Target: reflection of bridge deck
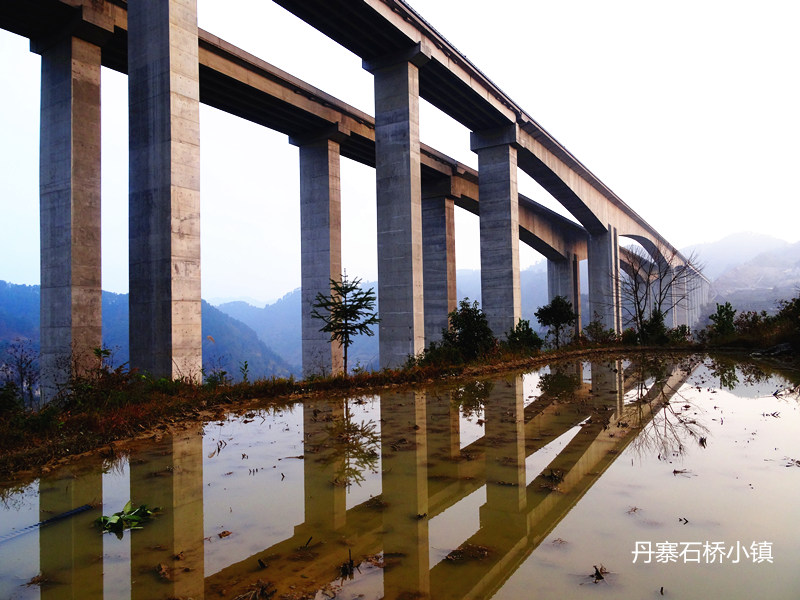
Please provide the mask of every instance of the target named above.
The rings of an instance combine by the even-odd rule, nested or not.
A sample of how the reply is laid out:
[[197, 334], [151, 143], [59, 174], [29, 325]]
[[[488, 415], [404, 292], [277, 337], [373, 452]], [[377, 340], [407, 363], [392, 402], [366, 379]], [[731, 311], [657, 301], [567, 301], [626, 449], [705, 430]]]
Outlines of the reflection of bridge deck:
[[[496, 383], [485, 403], [486, 435], [459, 451], [457, 444], [457, 415], [454, 427], [441, 427], [449, 397], [444, 403], [428, 398], [427, 426], [416, 430], [417, 440], [404, 450], [389, 452], [392, 442], [410, 437], [407, 425], [415, 414], [425, 416], [425, 399], [407, 395], [393, 404], [392, 415], [384, 414], [382, 441], [385, 453], [383, 495], [347, 510], [340, 516], [327, 519], [340, 525], [327, 529], [307, 522], [296, 527], [294, 536], [206, 578], [206, 593], [263, 575], [272, 581], [304, 581], [329, 582], [347, 556], [348, 547], [355, 557], [391, 552], [397, 536], [407, 537], [401, 545], [413, 551], [401, 552], [407, 565], [395, 567], [400, 572], [391, 579], [422, 589], [429, 587], [431, 598], [485, 597], [498, 588], [590, 488], [656, 412], [686, 380], [689, 374], [676, 368], [665, 378], [654, 383], [640, 402], [623, 405], [620, 398], [637, 380], [612, 367], [604, 369], [604, 377], [593, 377], [594, 397], [584, 384], [578, 392], [581, 402], [562, 403], [554, 396], [544, 396], [523, 409], [521, 379]], [[488, 499], [480, 512], [481, 528], [464, 543], [491, 548], [491, 554], [471, 569], [462, 569], [446, 560], [428, 569], [427, 522], [485, 485]], [[581, 429], [540, 474], [526, 485], [524, 460], [583, 421]], [[387, 495], [388, 489], [415, 494], [424, 491], [424, 498], [410, 497], [398, 502]], [[393, 472], [403, 464], [417, 466], [409, 472]], [[268, 570], [261, 573], [257, 558], [269, 563]], [[409, 413], [398, 414], [397, 406], [408, 408]], [[347, 540], [347, 545], [340, 545], [332, 540]], [[315, 542], [304, 548], [310, 536]], [[455, 448], [451, 435], [456, 430]], [[307, 455], [307, 468], [313, 468]]]

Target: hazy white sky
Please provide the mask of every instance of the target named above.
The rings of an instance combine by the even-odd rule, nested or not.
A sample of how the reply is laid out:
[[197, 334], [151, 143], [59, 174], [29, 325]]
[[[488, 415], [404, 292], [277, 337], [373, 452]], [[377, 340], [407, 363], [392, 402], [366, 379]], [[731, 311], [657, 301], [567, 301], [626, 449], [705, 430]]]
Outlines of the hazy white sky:
[[[740, 230], [767, 233], [791, 242], [800, 241], [800, 193], [794, 179], [800, 164], [800, 83], [798, 75], [800, 4], [793, 0], [767, 0], [757, 3], [728, 0], [677, 0], [666, 4], [631, 0], [562, 0], [555, 2], [508, 0], [410, 0], [410, 5], [636, 211], [678, 247], [716, 240]], [[266, 301], [300, 286], [298, 151], [284, 136], [201, 106], [203, 298], [248, 297]], [[39, 57], [29, 52], [27, 40], [0, 31], [0, 278], [16, 283], [39, 283], [38, 179]], [[372, 115], [372, 76], [362, 69], [360, 60], [268, 0], [198, 0], [199, 26]], [[127, 93], [125, 76], [103, 69], [103, 286], [110, 291], [127, 292]], [[349, 273], [368, 279], [377, 278], [373, 170], [342, 159], [343, 263]], [[474, 167], [477, 157], [469, 151], [468, 131], [423, 102], [421, 121], [421, 140]], [[457, 215], [457, 268], [479, 267], [477, 217]], [[522, 172], [519, 191], [562, 213], [560, 206]], [[521, 262], [526, 267], [542, 257], [524, 247]]]

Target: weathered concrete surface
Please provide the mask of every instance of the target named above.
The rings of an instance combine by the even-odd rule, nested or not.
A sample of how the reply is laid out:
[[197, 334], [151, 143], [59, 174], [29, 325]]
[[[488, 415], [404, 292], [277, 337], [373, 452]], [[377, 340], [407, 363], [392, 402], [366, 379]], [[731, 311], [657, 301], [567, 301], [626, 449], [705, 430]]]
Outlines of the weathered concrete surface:
[[556, 296], [562, 296], [571, 302], [573, 309], [577, 316], [574, 329], [576, 335], [580, 334], [582, 328], [581, 319], [579, 260], [578, 255], [572, 254], [570, 258], [556, 261], [552, 260], [547, 260], [548, 299], [551, 303]]
[[424, 329], [421, 196], [419, 126], [419, 92], [418, 67], [408, 60], [373, 69], [375, 92], [375, 138], [376, 160], [377, 217], [380, 335], [379, 347], [381, 368], [397, 367], [403, 364], [409, 355], [415, 355], [424, 349]]
[[132, 2], [128, 8], [128, 36], [130, 180], [129, 240], [130, 244], [130, 334], [131, 364], [156, 376], [199, 378], [201, 367], [200, 232], [199, 89], [196, 0], [159, 0], [151, 2]]
[[97, 46], [69, 35], [41, 49], [42, 58], [40, 148], [41, 301], [41, 386], [43, 398], [51, 398], [74, 366], [79, 371], [92, 365], [93, 349], [102, 346], [101, 319], [101, 204], [100, 163], [101, 158], [100, 87], [101, 49]]
[[425, 343], [427, 347], [432, 342], [442, 340], [442, 330], [448, 327], [448, 314], [457, 308], [455, 245], [454, 200], [447, 196], [423, 197], [422, 204], [423, 270], [424, 295]]
[[479, 134], [473, 133], [471, 137], [471, 149], [478, 153], [479, 165], [481, 282], [482, 309], [495, 336], [502, 339], [517, 323], [521, 315], [521, 303], [519, 261], [519, 205], [517, 185], [517, 151], [507, 130]]
[[618, 333], [622, 331], [620, 304], [619, 247], [617, 229], [610, 226], [608, 232], [591, 235], [587, 246], [588, 254], [588, 277], [591, 320], [598, 319], [605, 329], [612, 329]]
[[304, 376], [315, 374], [327, 375], [340, 373], [343, 369], [343, 355], [341, 345], [331, 342], [329, 334], [321, 331], [322, 322], [311, 316], [312, 307], [318, 294], [330, 296], [330, 279], [338, 280], [342, 275], [341, 252], [341, 199], [339, 142], [328, 138], [300, 145], [301, 257], [302, 359]]

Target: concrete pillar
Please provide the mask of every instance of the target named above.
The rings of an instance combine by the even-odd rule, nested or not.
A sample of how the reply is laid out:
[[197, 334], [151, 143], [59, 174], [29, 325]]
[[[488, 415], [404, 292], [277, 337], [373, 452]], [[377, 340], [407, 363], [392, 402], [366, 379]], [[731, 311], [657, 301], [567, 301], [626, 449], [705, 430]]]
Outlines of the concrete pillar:
[[312, 141], [301, 143], [291, 139], [299, 146], [300, 169], [301, 229], [301, 295], [303, 376], [339, 374], [343, 369], [343, 353], [340, 344], [331, 342], [330, 334], [320, 331], [323, 322], [310, 316], [317, 294], [330, 295], [330, 279], [338, 280], [342, 277], [341, 237], [340, 142], [345, 136], [332, 134]]
[[519, 214], [517, 180], [517, 152], [516, 145], [517, 133], [516, 124], [496, 130], [471, 134], [471, 149], [478, 154], [479, 168], [481, 283], [482, 309], [495, 336], [502, 339], [516, 325], [521, 315], [521, 303], [519, 261]]
[[93, 350], [102, 346], [101, 319], [101, 212], [100, 79], [101, 49], [96, 45], [69, 35], [39, 49], [42, 57], [41, 84], [40, 165], [41, 289], [41, 387], [43, 400], [53, 398], [60, 384], [65, 382], [72, 367], [80, 371], [93, 365]]
[[688, 325], [688, 313], [689, 301], [687, 285], [687, 270], [683, 267], [678, 266], [673, 284], [675, 305], [675, 326]]
[[427, 347], [432, 342], [442, 340], [442, 330], [449, 327], [448, 314], [457, 309], [454, 208], [454, 199], [446, 196], [423, 197], [422, 204], [423, 270], [424, 294], [425, 343]]
[[609, 230], [603, 233], [590, 235], [587, 246], [588, 256], [588, 269], [589, 299], [591, 315], [591, 320], [599, 319], [604, 328], [613, 330], [618, 333], [622, 332], [620, 302], [619, 246], [617, 230], [609, 225]]
[[416, 355], [424, 349], [424, 330], [420, 148], [419, 133], [419, 66], [429, 60], [430, 54], [417, 47], [409, 55], [364, 65], [374, 75], [378, 260], [379, 343], [381, 368], [402, 366], [409, 355]]
[[132, 1], [128, 7], [128, 53], [130, 178], [129, 213], [130, 349], [131, 365], [157, 376], [199, 378], [202, 365], [201, 329], [199, 95], [198, 54], [196, 0], [156, 0], [150, 2]]
[[93, 523], [103, 512], [102, 483], [102, 460], [89, 457], [88, 471], [78, 472], [71, 468], [47, 475], [40, 480], [39, 489], [40, 522], [88, 504], [94, 508], [43, 527], [39, 531], [39, 561], [41, 573], [49, 583], [41, 586], [41, 599], [60, 599], [103, 598], [103, 537]]
[[577, 316], [574, 330], [577, 337], [582, 331], [581, 316], [579, 258], [572, 252], [567, 260], [559, 261], [547, 260], [548, 289], [548, 299], [551, 303], [556, 296], [563, 296], [572, 303], [573, 309]]
[[677, 318], [678, 308], [676, 304], [677, 292], [675, 283], [677, 282], [673, 268], [668, 266], [662, 266], [659, 271], [664, 274], [656, 285], [666, 286], [660, 291], [660, 295], [663, 299], [662, 309], [666, 314], [664, 320], [666, 328], [672, 328], [676, 327], [678, 323]]

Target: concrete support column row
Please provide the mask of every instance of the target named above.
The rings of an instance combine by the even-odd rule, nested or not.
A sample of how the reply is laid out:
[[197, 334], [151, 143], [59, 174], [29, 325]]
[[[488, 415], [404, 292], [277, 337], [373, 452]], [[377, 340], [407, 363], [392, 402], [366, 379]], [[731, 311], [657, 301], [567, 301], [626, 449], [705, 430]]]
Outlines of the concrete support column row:
[[342, 276], [341, 235], [340, 137], [333, 134], [311, 142], [299, 143], [301, 215], [301, 251], [302, 359], [304, 376], [316, 374], [328, 375], [340, 373], [343, 368], [343, 353], [340, 344], [331, 342], [329, 333], [320, 331], [320, 321], [310, 316], [317, 294], [330, 295], [330, 280], [337, 280]]
[[418, 47], [411, 55], [364, 66], [374, 74], [378, 260], [378, 296], [380, 316], [379, 335], [380, 364], [382, 368], [401, 366], [409, 355], [417, 355], [424, 347], [424, 330], [421, 183], [419, 128], [419, 66], [430, 58]]
[[40, 193], [41, 263], [41, 386], [43, 399], [52, 398], [73, 367], [80, 371], [90, 366], [94, 348], [102, 346], [101, 321], [101, 197], [100, 47], [70, 34], [40, 49], [41, 57]]
[[622, 331], [620, 303], [620, 276], [619, 245], [617, 229], [609, 225], [607, 232], [590, 235], [587, 247], [588, 257], [588, 276], [591, 320], [599, 319], [604, 328], [613, 330], [618, 333]]
[[580, 282], [579, 267], [579, 260], [577, 254], [570, 253], [569, 259], [561, 261], [547, 260], [548, 292], [548, 301], [551, 302], [557, 296], [563, 296], [572, 303], [573, 309], [577, 316], [575, 324], [575, 334], [579, 335], [582, 329], [581, 320]]
[[149, 2], [135, 1], [128, 4], [128, 55], [130, 175], [129, 214], [130, 350], [131, 364], [156, 376], [199, 378], [202, 365], [201, 329], [200, 242], [199, 74], [196, 0], [154, 0]]
[[457, 309], [455, 245], [454, 198], [446, 196], [424, 197], [422, 203], [422, 236], [424, 241], [423, 258], [425, 339], [426, 346], [435, 341], [442, 341], [442, 330], [448, 328], [448, 314]]
[[516, 325], [521, 315], [521, 301], [519, 263], [519, 211], [517, 181], [517, 135], [516, 124], [501, 129], [487, 132], [471, 133], [471, 149], [478, 153], [479, 169], [480, 226], [481, 282], [482, 309], [495, 336], [502, 339]]

